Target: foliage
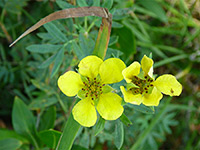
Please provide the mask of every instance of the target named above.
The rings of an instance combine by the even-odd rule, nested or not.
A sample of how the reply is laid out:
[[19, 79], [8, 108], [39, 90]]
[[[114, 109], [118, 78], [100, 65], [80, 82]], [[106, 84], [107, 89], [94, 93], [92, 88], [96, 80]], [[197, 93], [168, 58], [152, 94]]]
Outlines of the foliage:
[[[124, 106], [126, 116], [115, 121], [106, 121], [99, 118], [101, 122], [97, 122], [96, 126], [89, 128], [80, 128], [76, 136], [75, 142], [72, 149], [101, 149], [105, 148], [110, 149], [114, 149], [122, 147], [121, 149], [194, 149], [200, 149], [199, 116], [200, 94], [199, 45], [200, 41], [199, 2], [190, 0], [177, 0], [173, 1], [156, 0], [130, 1], [110, 0], [88, 0], [84, 1], [80, 0], [33, 1], [21, 0], [1, 0], [0, 5], [1, 9], [0, 26], [0, 86], [1, 90], [0, 95], [0, 128], [0, 145], [0, 149], [6, 149], [2, 146], [11, 146], [10, 149], [43, 149], [54, 148], [57, 143], [66, 121], [68, 119], [75, 100], [66, 96], [60, 92], [57, 86], [57, 80], [59, 76], [69, 70], [77, 71], [77, 65], [82, 58], [91, 54], [94, 49], [99, 27], [101, 22], [101, 18], [95, 17], [87, 17], [58, 20], [46, 24], [30, 35], [24, 38], [11, 48], [7, 46], [28, 28], [42, 18], [51, 13], [61, 9], [83, 6], [100, 6], [108, 8], [113, 16], [112, 30], [108, 48], [106, 58], [115, 57], [120, 58], [125, 62], [127, 66], [136, 60], [139, 62], [145, 53], [148, 57], [151, 52], [154, 60], [154, 74], [161, 74], [170, 73], [176, 76], [183, 86], [183, 92], [180, 97], [168, 98], [164, 98], [158, 107], [152, 108], [144, 106], [128, 105]], [[120, 89], [116, 89], [119, 95]], [[125, 80], [119, 83], [124, 84]], [[113, 89], [117, 86], [113, 84]]]

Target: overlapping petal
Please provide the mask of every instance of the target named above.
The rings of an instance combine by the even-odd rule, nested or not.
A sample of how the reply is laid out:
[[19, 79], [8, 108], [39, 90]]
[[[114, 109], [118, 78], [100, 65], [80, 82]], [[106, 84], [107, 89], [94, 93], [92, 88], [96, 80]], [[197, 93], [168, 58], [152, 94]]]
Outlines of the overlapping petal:
[[96, 110], [94, 106], [94, 102], [89, 97], [84, 99], [83, 99], [77, 103], [74, 107], [72, 111], [74, 119], [80, 124], [83, 126], [87, 127], [91, 127], [92, 126], [96, 123], [97, 117], [97, 115]]
[[134, 62], [129, 66], [122, 71], [122, 74], [127, 83], [130, 83], [131, 82], [133, 77], [138, 75], [140, 72], [140, 67], [141, 67], [139, 63], [136, 61]]
[[99, 72], [99, 69], [101, 65], [103, 62], [103, 60], [96, 56], [86, 56], [88, 57], [83, 58], [80, 62], [78, 66], [79, 67], [79, 71], [81, 75], [89, 77], [89, 78], [93, 78], [97, 76]]
[[81, 78], [79, 74], [73, 71], [69, 71], [67, 72], [61, 76], [59, 77], [58, 81], [58, 85], [60, 89], [65, 95], [70, 96], [75, 96], [78, 92], [83, 86], [83, 84]]
[[143, 70], [145, 74], [149, 74], [151, 76], [153, 72], [153, 70], [149, 70], [152, 68], [153, 64], [153, 60], [145, 55], [144, 55], [141, 61], [141, 65], [142, 69]]
[[111, 93], [102, 94], [99, 99], [99, 101], [97, 105], [97, 109], [99, 113], [102, 117], [103, 118], [107, 120], [115, 120], [121, 116], [123, 112], [124, 109], [121, 104], [122, 100], [122, 99], [119, 95], [109, 92]]
[[154, 87], [151, 94], [145, 94], [143, 97], [143, 104], [147, 106], [158, 106], [160, 101], [161, 100], [163, 96], [159, 90], [155, 87]]
[[99, 72], [102, 82], [102, 83], [106, 84], [110, 84], [114, 83], [119, 82], [122, 80], [123, 80], [122, 71], [126, 67], [124, 63], [124, 62], [117, 58], [111, 58], [106, 60], [101, 64]]
[[126, 89], [122, 86], [120, 86], [120, 88], [122, 92], [122, 93], [124, 96], [124, 98], [125, 102], [137, 105], [140, 105], [142, 102], [143, 101], [142, 96], [141, 94], [134, 95], [131, 91], [126, 91]]
[[153, 83], [155, 87], [156, 86], [158, 90], [167, 95], [174, 96], [179, 96], [181, 94], [182, 90], [182, 85], [178, 82], [174, 76], [169, 74], [164, 74], [166, 75], [163, 75], [157, 78], [155, 82]]

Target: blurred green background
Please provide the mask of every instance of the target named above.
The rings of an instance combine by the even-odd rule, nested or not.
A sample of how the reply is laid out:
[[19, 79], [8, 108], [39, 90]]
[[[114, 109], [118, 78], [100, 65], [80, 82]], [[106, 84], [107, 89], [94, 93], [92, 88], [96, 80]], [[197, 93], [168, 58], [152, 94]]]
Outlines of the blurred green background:
[[[165, 95], [160, 104], [155, 110], [155, 113], [146, 107], [136, 107], [132, 105], [125, 106], [125, 113], [133, 124], [129, 126], [124, 126], [124, 142], [121, 149], [127, 150], [132, 149], [136, 149], [133, 145], [137, 145], [137, 149], [147, 150], [165, 149], [176, 150], [182, 149], [193, 150], [200, 150], [200, 32], [200, 0], [194, 0], [91, 0], [0, 0], [0, 94], [0, 149], [10, 150], [15, 149], [20, 149], [25, 150], [38, 148], [41, 149], [48, 149], [54, 146], [49, 146], [42, 137], [41, 131], [53, 128], [61, 132], [64, 124], [69, 116], [74, 103], [74, 98], [67, 97], [59, 91], [57, 84], [57, 80], [60, 75], [69, 70], [76, 70], [80, 60], [86, 56], [91, 54], [94, 47], [99, 27], [101, 22], [101, 18], [95, 17], [85, 17], [73, 19], [66, 19], [54, 21], [46, 24], [24, 38], [17, 43], [13, 47], [9, 48], [9, 44], [22, 34], [26, 30], [42, 18], [53, 12], [63, 9], [84, 6], [99, 6], [108, 8], [113, 17], [112, 31], [106, 58], [113, 57], [118, 57], [125, 61], [127, 66], [135, 60], [140, 61], [144, 54], [148, 55], [152, 52], [152, 57], [154, 61], [154, 74], [160, 75], [169, 73], [175, 75], [176, 77], [183, 86], [183, 91], [180, 96], [171, 98]], [[77, 136], [73, 149], [88, 149], [103, 150], [118, 149], [114, 146], [119, 142], [116, 136], [115, 127], [116, 121], [107, 121], [104, 130], [96, 136], [94, 136], [94, 128], [81, 128]], [[18, 99], [20, 103], [16, 103], [13, 109], [14, 99]], [[9, 148], [3, 148], [3, 146], [15, 145]]]

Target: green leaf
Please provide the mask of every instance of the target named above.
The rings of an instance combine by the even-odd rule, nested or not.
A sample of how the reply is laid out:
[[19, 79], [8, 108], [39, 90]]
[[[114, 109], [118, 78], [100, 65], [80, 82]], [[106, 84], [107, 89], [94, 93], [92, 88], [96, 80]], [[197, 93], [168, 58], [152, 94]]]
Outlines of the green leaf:
[[73, 45], [74, 54], [75, 53], [79, 60], [80, 60], [86, 56], [82, 49], [78, 46], [76, 42], [73, 42], [72, 46]]
[[93, 6], [100, 6], [100, 0], [94, 0], [93, 2]]
[[29, 143], [29, 141], [25, 138], [22, 136], [18, 134], [14, 131], [13, 130], [3, 129], [4, 128], [0, 129], [0, 133], [1, 137], [0, 135], [0, 140], [11, 138], [17, 139], [24, 143]]
[[88, 6], [88, 5], [85, 0], [76, 0], [78, 4], [78, 6], [83, 7]]
[[154, 13], [157, 17], [159, 19], [164, 22], [167, 22], [167, 17], [164, 10], [163, 9], [160, 5], [159, 3], [158, 3], [154, 0], [140, 0], [136, 2], [140, 4], [148, 10]]
[[110, 92], [114, 90], [111, 86], [107, 85], [103, 86], [103, 93], [107, 93]]
[[109, 45], [110, 46], [114, 44], [117, 43], [117, 42], [119, 38], [118, 36], [112, 36], [111, 38], [110, 36]]
[[122, 28], [124, 26], [122, 24], [114, 21], [112, 23], [112, 28]]
[[146, 106], [141, 104], [142, 105], [137, 105], [130, 104], [126, 105], [136, 110], [137, 111], [147, 114], [154, 114], [155, 112], [153, 110]]
[[105, 120], [100, 116], [98, 121], [95, 127], [94, 133], [95, 131], [95, 136], [99, 134], [104, 128], [105, 124]]
[[15, 97], [13, 109], [12, 114], [12, 121], [14, 129], [17, 133], [24, 136], [30, 141], [31, 141], [36, 148], [38, 148], [37, 138], [36, 134], [35, 121], [34, 117], [32, 113], [24, 103], [24, 102], [17, 97]]
[[8, 138], [9, 139], [0, 140], [0, 150], [15, 150], [21, 147], [22, 143], [22, 142], [16, 139]]
[[52, 105], [57, 103], [58, 102], [57, 98], [53, 97], [49, 97], [51, 98], [39, 98], [37, 101], [37, 99], [33, 101], [29, 104], [29, 108], [33, 110], [36, 110], [48, 107]]
[[51, 128], [54, 128], [54, 125], [56, 117], [56, 107], [54, 106], [52, 106], [48, 108], [46, 112], [43, 113], [40, 120], [39, 129], [40, 131], [45, 130], [47, 130]]
[[57, 53], [53, 55], [46, 60], [40, 65], [39, 64], [38, 68], [42, 69], [47, 67], [55, 60]]
[[27, 49], [27, 50], [31, 52], [44, 54], [45, 53], [51, 53], [55, 52], [62, 47], [62, 45], [58, 45], [44, 44], [33, 44], [35, 45], [31, 45], [25, 48]]
[[72, 150], [88, 150], [88, 148], [83, 147], [79, 145], [73, 145]]
[[131, 30], [125, 27], [124, 27], [116, 30], [115, 30], [117, 34], [119, 37], [119, 39], [117, 45], [115, 45], [115, 47], [124, 53], [124, 57], [123, 57], [125, 61], [127, 59], [135, 53], [136, 53], [136, 44], [135, 37]]
[[61, 135], [61, 132], [51, 129], [49, 130], [41, 131], [39, 134], [39, 136], [40, 140], [46, 144], [49, 148], [51, 148], [55, 149], [58, 143], [59, 139]]
[[119, 149], [122, 147], [124, 140], [124, 129], [123, 125], [121, 121], [117, 120], [117, 122], [115, 128], [115, 135], [114, 142], [115, 146]]
[[57, 53], [55, 60], [55, 61], [51, 74], [51, 78], [56, 74], [59, 68], [63, 61], [64, 55], [64, 48], [60, 48], [62, 49]]
[[70, 4], [65, 1], [60, 0], [56, 0], [57, 5], [62, 9], [73, 8], [75, 8], [75, 6]]
[[57, 146], [56, 150], [70, 150], [74, 141], [75, 138], [78, 131], [81, 126], [75, 121], [72, 115], [72, 113], [71, 113], [69, 118], [68, 119], [64, 128], [64, 130], [59, 140], [59, 144]]
[[127, 126], [132, 125], [132, 123], [124, 113], [120, 116], [120, 120]]
[[66, 36], [62, 33], [62, 31], [52, 22], [48, 22], [50, 23], [46, 23], [44, 26], [45, 28], [48, 32], [53, 38], [53, 39], [58, 40], [61, 42], [66, 42], [67, 40]]
[[104, 0], [102, 7], [109, 9], [111, 9], [111, 8], [113, 4], [113, 0]]
[[107, 58], [114, 57], [119, 58], [119, 56], [123, 55], [123, 51], [122, 53], [121, 51], [116, 49], [108, 48], [107, 51], [105, 59], [109, 59]]
[[167, 58], [155, 63], [154, 66], [154, 68], [156, 68], [160, 66], [162, 66], [166, 64], [172, 63], [172, 62], [184, 59], [188, 58], [188, 55], [186, 54], [182, 54], [180, 55], [175, 56], [168, 58]]
[[53, 93], [54, 93], [54, 91], [51, 86], [46, 86], [48, 85], [40, 81], [36, 80], [33, 80], [33, 78], [31, 81], [34, 86], [43, 91], [48, 95], [49, 95]]

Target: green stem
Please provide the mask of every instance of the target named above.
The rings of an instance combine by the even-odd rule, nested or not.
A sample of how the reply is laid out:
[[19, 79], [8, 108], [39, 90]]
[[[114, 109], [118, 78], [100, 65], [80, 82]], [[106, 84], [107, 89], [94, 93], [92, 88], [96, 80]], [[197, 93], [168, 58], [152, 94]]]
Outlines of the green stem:
[[172, 97], [168, 98], [163, 107], [157, 115], [153, 120], [149, 126], [148, 129], [147, 127], [145, 131], [144, 129], [144, 131], [139, 137], [135, 144], [129, 149], [131, 150], [138, 150], [139, 147], [143, 141], [147, 136], [149, 133], [158, 122], [161, 118], [163, 114], [164, 112], [165, 114], [165, 110], [170, 102], [171, 98]]
[[81, 126], [75, 121], [72, 115], [72, 113], [71, 113], [69, 118], [68, 119], [64, 128], [64, 130], [62, 134], [60, 139], [59, 140], [56, 150], [70, 150], [72, 146], [75, 139], [76, 135], [78, 131]]
[[99, 30], [98, 36], [96, 42], [95, 48], [94, 49], [93, 54], [103, 59], [105, 58], [103, 57], [105, 57], [109, 42], [111, 30], [112, 22], [112, 15], [107, 11], [108, 18], [102, 18], [102, 23]]

